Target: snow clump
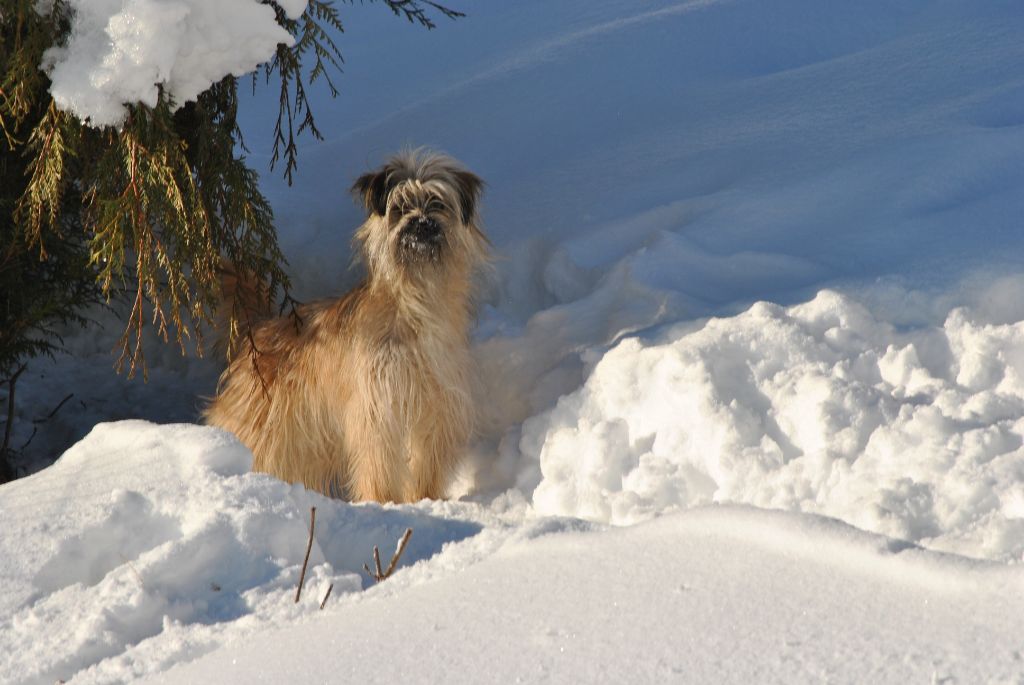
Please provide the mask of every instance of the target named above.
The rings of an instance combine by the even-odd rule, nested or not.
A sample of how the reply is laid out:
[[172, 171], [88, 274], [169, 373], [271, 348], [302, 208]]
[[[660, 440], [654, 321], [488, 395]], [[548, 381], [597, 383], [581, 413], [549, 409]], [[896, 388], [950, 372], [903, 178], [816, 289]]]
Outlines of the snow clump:
[[[124, 104], [140, 102], [149, 106], [156, 105], [161, 86], [178, 106], [196, 99], [201, 92], [228, 75], [241, 76], [272, 57], [279, 44], [293, 45], [295, 39], [277, 23], [273, 8], [254, 0], [70, 0], [73, 17], [70, 35], [65, 45], [50, 48], [44, 55], [44, 63], [52, 82], [50, 91], [58, 107], [96, 126], [120, 126], [127, 113]], [[305, 11], [307, 0], [287, 0], [280, 3], [288, 16], [295, 19]]]
[[761, 302], [736, 317], [709, 320], [699, 331], [667, 335], [667, 343], [628, 338], [602, 356], [584, 386], [524, 425], [520, 447], [539, 466], [533, 500], [539, 513], [577, 516], [615, 524], [632, 524], [664, 512], [714, 502], [731, 502], [832, 516], [864, 529], [946, 551], [998, 560], [1020, 559], [1024, 549], [1024, 324], [976, 324], [967, 309], [952, 310], [943, 326], [901, 332], [849, 298], [826, 290], [809, 302], [788, 308]]

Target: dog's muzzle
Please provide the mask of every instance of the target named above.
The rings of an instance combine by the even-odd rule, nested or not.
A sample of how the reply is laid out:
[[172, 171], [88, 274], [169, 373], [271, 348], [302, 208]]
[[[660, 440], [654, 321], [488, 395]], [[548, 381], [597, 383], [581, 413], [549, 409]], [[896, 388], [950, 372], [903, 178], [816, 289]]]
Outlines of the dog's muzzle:
[[403, 228], [399, 238], [399, 244], [403, 252], [415, 258], [427, 257], [436, 258], [439, 254], [444, 241], [443, 228], [434, 220], [423, 216], [412, 221]]

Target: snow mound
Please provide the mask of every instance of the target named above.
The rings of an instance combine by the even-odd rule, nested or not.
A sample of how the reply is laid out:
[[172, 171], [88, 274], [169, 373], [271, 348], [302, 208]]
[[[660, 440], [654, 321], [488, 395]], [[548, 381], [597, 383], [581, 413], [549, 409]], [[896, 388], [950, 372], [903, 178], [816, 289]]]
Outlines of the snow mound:
[[[535, 516], [514, 492], [482, 504], [429, 500], [406, 506], [355, 505], [334, 501], [250, 471], [250, 454], [228, 434], [212, 428], [127, 421], [100, 425], [49, 469], [0, 487], [0, 516], [7, 526], [0, 542], [0, 645], [0, 683], [225, 682], [401, 682], [414, 672], [418, 682], [639, 681], [753, 682], [766, 670], [786, 682], [815, 682], [825, 674], [844, 682], [865, 682], [884, 672], [886, 682], [947, 678], [965, 682], [1012, 681], [1020, 672], [1018, 649], [1024, 580], [1018, 567], [939, 554], [813, 515], [731, 506], [698, 508], [627, 528], [609, 529], [577, 519]], [[406, 526], [415, 530], [397, 573], [383, 584], [371, 585], [355, 573], [376, 544], [386, 556]], [[309, 506], [318, 507], [315, 540], [301, 602], [293, 600], [305, 548]], [[334, 590], [324, 611], [318, 605], [332, 582]], [[735, 652], [737, 625], [742, 627], [743, 652]]]
[[[476, 535], [481, 525], [453, 518], [443, 519], [422, 510], [347, 505], [250, 471], [252, 454], [225, 431], [186, 424], [159, 426], [138, 420], [99, 425], [49, 469], [0, 489], [0, 515], [8, 527], [0, 542], [0, 639], [7, 655], [0, 665], [0, 682], [51, 683], [76, 675], [76, 682], [122, 682], [204, 654], [229, 640], [316, 610], [330, 583], [335, 600], [364, 587], [359, 570], [376, 544], [387, 554], [406, 527], [414, 527], [414, 536], [402, 560], [402, 566], [436, 555], [445, 543]], [[308, 537], [309, 506], [317, 506], [316, 538], [301, 603], [292, 601]]]
[[[119, 125], [127, 114], [124, 104], [138, 102], [155, 107], [161, 86], [178, 106], [195, 99], [202, 91], [229, 74], [240, 76], [273, 56], [278, 44], [292, 45], [295, 39], [276, 22], [272, 7], [254, 0], [70, 0], [73, 16], [71, 33], [66, 45], [48, 49], [45, 59], [52, 82], [50, 90], [57, 105], [96, 126]], [[305, 12], [306, 0], [292, 0], [280, 3], [293, 19]]]
[[1004, 560], [1022, 557], [1024, 544], [1024, 322], [999, 325], [974, 323], [968, 310], [953, 309], [943, 326], [899, 331], [850, 298], [824, 290], [812, 301], [788, 308], [760, 302], [738, 316], [709, 320], [700, 330], [665, 334], [666, 341], [626, 338], [600, 358], [583, 387], [559, 400], [556, 407], [525, 422], [519, 447], [539, 470], [520, 477], [537, 485], [532, 499], [539, 513], [570, 515], [613, 524], [631, 524], [667, 511], [713, 502], [733, 502], [833, 516], [863, 529], [965, 555]]
[[1017, 682], [1021, 674], [1019, 644], [1024, 578], [1015, 568], [926, 552], [819, 517], [736, 507], [713, 506], [661, 518], [642, 525], [597, 532], [567, 532], [504, 547], [472, 567], [395, 595], [355, 604], [233, 644], [160, 676], [160, 683], [408, 682], [412, 673], [417, 683], [798, 683]]

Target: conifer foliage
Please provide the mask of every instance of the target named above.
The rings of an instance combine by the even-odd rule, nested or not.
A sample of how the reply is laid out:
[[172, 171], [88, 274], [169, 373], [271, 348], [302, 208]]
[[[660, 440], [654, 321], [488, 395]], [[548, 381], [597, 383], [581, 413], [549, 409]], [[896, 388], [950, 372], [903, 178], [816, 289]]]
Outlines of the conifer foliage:
[[[225, 307], [232, 339], [237, 335], [241, 302], [218, 302], [221, 263], [228, 259], [240, 277], [256, 280], [285, 310], [294, 305], [269, 203], [259, 190], [257, 172], [248, 166], [238, 121], [238, 79], [229, 75], [180, 108], [163, 93], [154, 107], [131, 103], [122, 127], [94, 128], [55, 106], [42, 65], [44, 51], [67, 40], [72, 12], [64, 0], [4, 0], [0, 8], [0, 382], [8, 385], [5, 429], [0, 446], [0, 483], [10, 477], [4, 456], [14, 448], [9, 444], [15, 380], [28, 359], [60, 349], [59, 333], [71, 324], [85, 324], [87, 308], [97, 303], [122, 302], [127, 318], [116, 352], [118, 371], [145, 371], [144, 332], [152, 327], [163, 341], [203, 353], [203, 334], [218, 306]], [[279, 45], [276, 54], [253, 77], [253, 88], [261, 80], [279, 82], [280, 97], [271, 168], [280, 161], [289, 184], [298, 161], [296, 138], [305, 133], [321, 138], [307, 96], [306, 86], [322, 80], [333, 96], [338, 92], [330, 72], [340, 72], [342, 57], [334, 38], [343, 31], [337, 9], [329, 0], [310, 0], [303, 16], [291, 20], [274, 0], [261, 0], [275, 10], [278, 23], [295, 36], [294, 46]], [[433, 29], [431, 14], [453, 18], [461, 14], [427, 0], [381, 0], [394, 14]]]

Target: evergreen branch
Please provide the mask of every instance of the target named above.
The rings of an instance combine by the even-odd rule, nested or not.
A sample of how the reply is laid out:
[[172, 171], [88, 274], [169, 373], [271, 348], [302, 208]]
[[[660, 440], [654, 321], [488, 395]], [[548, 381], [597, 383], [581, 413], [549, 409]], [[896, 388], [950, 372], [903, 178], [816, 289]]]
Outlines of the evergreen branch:
[[66, 157], [73, 152], [66, 144], [65, 131], [70, 116], [56, 108], [55, 104], [51, 101], [46, 113], [33, 131], [28, 143], [28, 149], [36, 153], [28, 166], [29, 182], [15, 209], [16, 218], [24, 225], [29, 245], [38, 247], [41, 260], [47, 258], [43, 232], [45, 228], [56, 229], [66, 183]]
[[[336, 9], [327, 0], [310, 0], [306, 11], [299, 20], [290, 19], [276, 1], [268, 0], [268, 4], [274, 8], [278, 23], [290, 33], [298, 36], [294, 46], [279, 45], [274, 57], [264, 68], [264, 75], [267, 82], [276, 71], [280, 82], [279, 110], [274, 130], [270, 167], [272, 171], [282, 158], [286, 161], [284, 175], [289, 185], [293, 183], [298, 154], [296, 138], [307, 130], [318, 140], [324, 138], [317, 127], [305, 87], [302, 70], [304, 58], [311, 49], [316, 60], [309, 78], [310, 83], [322, 78], [333, 96], [337, 96], [338, 90], [327, 74], [327, 63], [339, 69], [343, 59], [339, 48], [328, 32], [330, 28], [339, 32], [344, 30]], [[298, 127], [294, 123], [301, 117]]]
[[429, 11], [433, 9], [449, 19], [455, 19], [465, 17], [463, 13], [448, 8], [430, 0], [382, 0], [395, 16], [404, 17], [408, 22], [418, 24], [429, 30], [436, 29], [436, 25], [430, 16]]
[[[337, 10], [330, 0], [309, 0], [306, 11], [299, 20], [291, 20], [275, 0], [262, 0], [274, 9], [278, 23], [296, 38], [294, 46], [279, 45], [273, 59], [265, 65], [263, 72], [266, 83], [276, 73], [280, 83], [279, 109], [272, 136], [271, 171], [284, 159], [284, 176], [289, 186], [293, 183], [299, 152], [296, 139], [307, 131], [317, 140], [323, 139], [310, 104], [305, 85], [323, 81], [332, 97], [336, 97], [339, 91], [330, 74], [332, 69], [341, 72], [344, 60], [339, 47], [332, 36], [332, 32], [343, 33], [344, 28]], [[430, 13], [434, 12], [451, 19], [456, 19], [466, 15], [431, 0], [381, 0], [393, 14], [431, 30], [437, 27]], [[313, 64], [305, 80], [303, 71], [304, 59], [312, 54]], [[257, 84], [254, 76], [253, 87]]]

